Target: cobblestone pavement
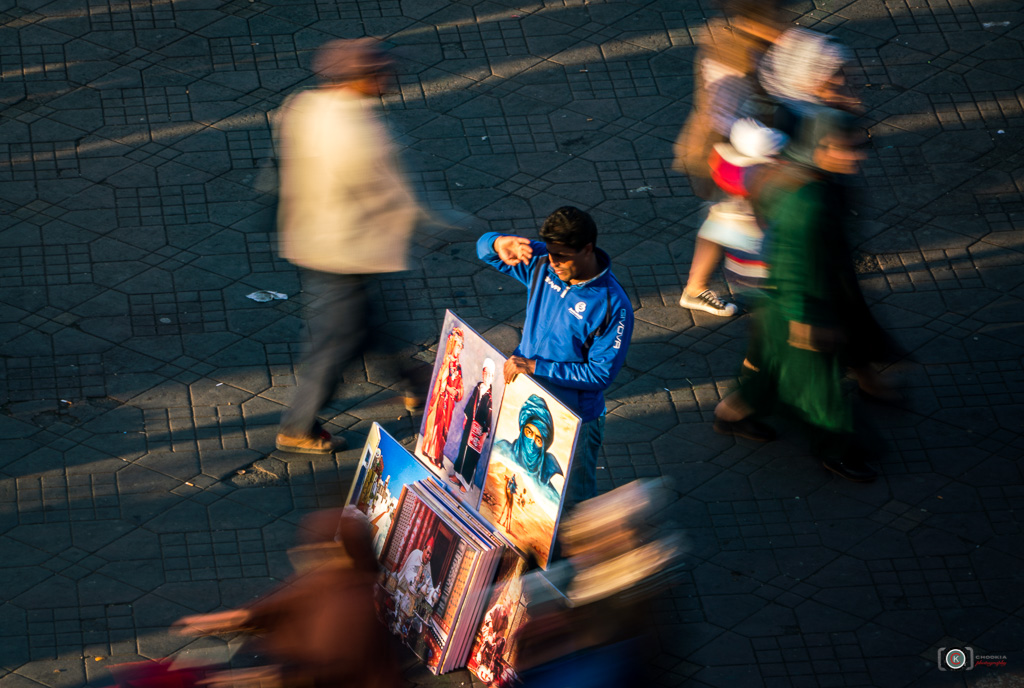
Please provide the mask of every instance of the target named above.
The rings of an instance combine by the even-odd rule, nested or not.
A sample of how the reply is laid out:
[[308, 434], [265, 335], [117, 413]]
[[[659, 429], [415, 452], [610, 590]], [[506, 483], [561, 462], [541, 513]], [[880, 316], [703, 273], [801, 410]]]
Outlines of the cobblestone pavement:
[[[764, 447], [714, 435], [711, 409], [733, 382], [745, 344], [746, 316], [726, 321], [676, 306], [702, 212], [685, 179], [670, 170], [671, 144], [691, 104], [693, 48], [711, 11], [702, 3], [659, 0], [216, 0], [4, 0], [0, 5], [0, 300], [0, 586], [0, 688], [100, 684], [110, 663], [166, 655], [185, 644], [165, 631], [178, 616], [241, 604], [290, 572], [285, 552], [303, 513], [339, 503], [351, 477], [353, 451], [329, 460], [300, 460], [272, 451], [276, 421], [291, 392], [305, 300], [293, 268], [273, 255], [273, 197], [259, 191], [271, 150], [266, 115], [290, 90], [307, 84], [311, 50], [330, 37], [378, 36], [399, 57], [399, 89], [384, 102], [416, 182], [434, 208], [480, 217], [474, 228], [427, 231], [417, 241], [417, 271], [374, 282], [380, 349], [353, 369], [327, 423], [359, 443], [374, 420], [405, 441], [416, 431], [400, 403], [390, 361], [431, 358], [445, 307], [452, 307], [506, 351], [514, 346], [524, 300], [521, 290], [476, 262], [472, 243], [483, 229], [535, 232], [539, 219], [566, 201], [592, 209], [618, 274], [638, 310], [629, 362], [609, 396], [609, 417], [599, 473], [602, 490], [642, 476], [672, 476], [680, 497], [664, 514], [688, 532], [685, 579], [659, 605], [658, 686], [1024, 686], [1022, 475], [1024, 241], [1022, 237], [1024, 28], [1019, 5], [1008, 0], [823, 0], [790, 6], [793, 21], [833, 34], [852, 47], [874, 145], [861, 180], [856, 246], [860, 278], [875, 312], [911, 356], [890, 369], [909, 393], [909, 410], [864, 409], [886, 447], [876, 484], [850, 484], [822, 470], [793, 432]], [[1009, 667], [954, 674], [937, 670], [936, 649], [959, 646], [1008, 657]], [[417, 685], [464, 685], [465, 671], [434, 679], [410, 662], [406, 676]], [[289, 300], [257, 303], [245, 296], [258, 288], [285, 292]]]

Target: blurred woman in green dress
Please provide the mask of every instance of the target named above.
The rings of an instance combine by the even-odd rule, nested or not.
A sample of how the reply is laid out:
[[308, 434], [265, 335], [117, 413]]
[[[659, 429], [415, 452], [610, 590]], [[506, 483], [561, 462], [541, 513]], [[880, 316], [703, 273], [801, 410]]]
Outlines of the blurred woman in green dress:
[[864, 137], [851, 127], [849, 115], [825, 106], [805, 118], [793, 143], [778, 164], [772, 166], [751, 182], [755, 213], [767, 227], [768, 289], [754, 315], [754, 368], [748, 368], [739, 389], [716, 407], [715, 430], [763, 441], [774, 438], [774, 431], [754, 418], [777, 409], [790, 412], [810, 428], [814, 447], [827, 468], [852, 481], [871, 481], [877, 476], [854, 441], [853, 406], [840, 387], [848, 365], [858, 366], [866, 351], [883, 351], [887, 339], [868, 310], [858, 286], [843, 226], [848, 207], [842, 176], [856, 173], [863, 156]]

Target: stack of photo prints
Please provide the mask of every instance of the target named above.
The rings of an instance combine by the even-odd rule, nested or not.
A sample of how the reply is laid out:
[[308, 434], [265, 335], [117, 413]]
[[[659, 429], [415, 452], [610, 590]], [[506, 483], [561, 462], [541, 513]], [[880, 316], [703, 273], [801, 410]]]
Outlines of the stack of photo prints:
[[368, 516], [382, 575], [376, 590], [378, 608], [386, 625], [437, 674], [466, 666], [482, 681], [493, 686], [511, 685], [515, 678], [515, 633], [527, 620], [527, 603], [522, 584], [529, 554], [542, 569], [547, 567], [555, 540], [580, 422], [578, 416], [527, 375], [517, 375], [509, 385], [504, 383], [503, 366], [507, 358], [449, 310], [444, 320], [421, 428], [413, 456], [375, 422], [368, 438], [347, 501]]

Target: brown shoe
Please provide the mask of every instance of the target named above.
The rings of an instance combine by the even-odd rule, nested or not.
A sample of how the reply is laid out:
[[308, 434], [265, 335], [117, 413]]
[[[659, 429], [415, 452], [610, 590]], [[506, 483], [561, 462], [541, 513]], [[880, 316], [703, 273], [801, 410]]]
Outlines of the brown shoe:
[[412, 415], [422, 412], [424, 407], [424, 398], [407, 392], [403, 399], [405, 409]]
[[279, 433], [276, 437], [276, 448], [281, 451], [296, 453], [315, 454], [330, 454], [345, 450], [348, 446], [347, 440], [339, 436], [333, 436], [325, 430], [321, 430], [318, 436], [294, 437]]

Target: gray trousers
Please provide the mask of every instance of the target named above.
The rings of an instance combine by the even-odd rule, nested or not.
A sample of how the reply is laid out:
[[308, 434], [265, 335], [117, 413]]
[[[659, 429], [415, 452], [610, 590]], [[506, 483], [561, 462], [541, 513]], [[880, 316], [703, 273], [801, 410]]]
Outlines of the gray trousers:
[[310, 341], [300, 364], [292, 405], [282, 416], [280, 432], [293, 437], [308, 436], [319, 431], [317, 416], [321, 409], [329, 403], [342, 379], [343, 370], [350, 361], [362, 353], [367, 337], [367, 299], [364, 276], [358, 275], [325, 273], [312, 270], [302, 270], [303, 291], [314, 297], [310, 304], [311, 313], [306, 323]]

